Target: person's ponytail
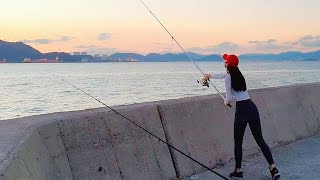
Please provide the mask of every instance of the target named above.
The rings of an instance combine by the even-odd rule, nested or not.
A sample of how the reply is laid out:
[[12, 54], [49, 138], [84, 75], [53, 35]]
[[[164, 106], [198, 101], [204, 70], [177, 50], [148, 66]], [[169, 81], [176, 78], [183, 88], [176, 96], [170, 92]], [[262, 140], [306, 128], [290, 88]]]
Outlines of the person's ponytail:
[[247, 90], [246, 83], [246, 82], [243, 76], [238, 67], [227, 67], [227, 71], [228, 70], [231, 77], [231, 84], [232, 90], [233, 88], [236, 92], [245, 91]]

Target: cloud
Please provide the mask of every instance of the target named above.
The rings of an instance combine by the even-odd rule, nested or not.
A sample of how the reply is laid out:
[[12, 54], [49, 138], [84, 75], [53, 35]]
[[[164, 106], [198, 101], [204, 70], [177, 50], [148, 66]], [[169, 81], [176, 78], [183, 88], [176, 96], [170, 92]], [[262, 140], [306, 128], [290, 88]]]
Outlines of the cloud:
[[50, 39], [40, 39], [28, 40], [24, 39], [26, 40], [21, 40], [21, 42], [29, 44], [50, 44], [54, 42], [56, 40]]
[[273, 39], [268, 39], [270, 40], [262, 41], [250, 41], [247, 43], [252, 44], [253, 44], [253, 47], [257, 50], [286, 50], [291, 48], [293, 47], [289, 44], [291, 43], [281, 43], [277, 41], [279, 40]]
[[181, 53], [181, 52], [180, 48], [178, 51], [176, 48], [170, 47], [165, 47], [160, 50], [162, 51], [157, 52], [161, 54], [172, 53]]
[[85, 51], [91, 54], [112, 54], [117, 52], [117, 49], [115, 48], [102, 47], [94, 45], [87, 45], [89, 46], [83, 45], [78, 45], [80, 46], [75, 46], [74, 48], [82, 50], [80, 51]]
[[304, 47], [320, 47], [320, 36], [316, 36], [309, 35], [305, 36], [299, 39], [298, 41], [292, 43], [297, 44], [298, 44]]
[[234, 51], [240, 48], [241, 47], [237, 44], [230, 42], [224, 42], [217, 45], [210, 46], [204, 47], [194, 47], [187, 50], [189, 51], [201, 53], [218, 53], [230, 51]]
[[67, 42], [76, 37], [72, 37], [63, 35], [64, 36], [59, 36], [59, 39], [45, 39], [47, 38], [39, 39], [34, 39], [30, 40], [26, 39], [25, 40], [21, 40], [21, 42], [29, 44], [51, 44], [57, 42]]
[[312, 40], [317, 37], [313, 37], [312, 35], [307, 35], [299, 39], [299, 41], [305, 41]]
[[299, 43], [297, 42], [284, 42], [284, 44], [297, 45]]
[[102, 41], [103, 41], [107, 40], [111, 38], [112, 34], [108, 33], [100, 33], [97, 38], [97, 40]]
[[270, 39], [266, 41], [268, 42], [266, 43], [274, 43], [278, 41], [275, 39]]
[[64, 36], [60, 36], [60, 40], [56, 40], [62, 42], [67, 42], [75, 38], [76, 37]]
[[270, 39], [266, 41], [256, 41], [258, 40], [254, 41], [250, 41], [247, 43], [252, 44], [262, 44], [269, 43], [269, 44], [277, 42], [277, 40], [275, 39]]
[[213, 50], [216, 51], [231, 51], [236, 50], [239, 46], [240, 45], [230, 42], [224, 42], [222, 43], [212, 47]]
[[261, 42], [262, 41], [250, 41], [247, 43], [252, 44], [257, 44]]
[[157, 42], [153, 42], [152, 44], [159, 47], [165, 47], [172, 46], [172, 44], [165, 43]]
[[295, 51], [299, 50], [300, 51], [305, 51], [315, 49], [320, 47], [320, 36], [308, 35], [302, 37], [295, 41], [291, 41], [281, 42], [275, 39], [271, 39], [264, 41], [255, 40], [251, 41], [248, 42], [250, 50], [268, 53], [270, 53], [281, 52], [290, 50]]
[[162, 49], [162, 50], [167, 51], [173, 51], [177, 48], [169, 47], [165, 47], [163, 48]]
[[177, 45], [176, 43], [169, 43], [157, 42], [153, 42], [152, 44], [152, 48], [153, 46], [155, 50], [156, 48], [156, 52], [161, 54], [170, 53], [176, 53], [181, 52], [181, 50]]
[[89, 47], [93, 47], [92, 46], [88, 46], [80, 45], [79, 46], [75, 46], [74, 48], [79, 49], [84, 49]]
[[237, 44], [230, 42], [223, 42], [223, 43], [211, 46], [203, 47], [194, 47], [187, 50], [190, 51], [204, 54], [219, 53], [227, 52], [240, 53], [250, 53], [254, 52], [269, 53], [278, 53], [286, 51], [295, 51], [299, 50], [301, 51], [305, 51], [318, 48], [320, 47], [320, 36], [308, 35], [298, 39], [297, 41], [292, 41], [282, 42], [276, 39], [271, 38], [266, 40], [254, 40], [248, 41], [248, 44]]

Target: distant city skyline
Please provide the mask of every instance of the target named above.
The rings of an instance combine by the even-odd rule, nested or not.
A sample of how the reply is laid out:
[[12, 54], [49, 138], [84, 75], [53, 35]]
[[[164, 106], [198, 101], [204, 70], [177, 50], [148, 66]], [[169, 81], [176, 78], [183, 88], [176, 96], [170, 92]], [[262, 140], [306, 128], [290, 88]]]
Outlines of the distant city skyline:
[[[248, 53], [277, 53], [287, 51], [300, 51], [305, 52], [318, 50], [320, 46], [320, 14], [318, 10], [320, 6], [320, 1], [316, 0], [303, 1], [299, 0], [271, 0], [267, 1], [259, 0], [232, 0], [228, 1], [208, 0], [177, 0], [173, 1], [165, 0], [143, 0], [158, 17], [186, 50], [202, 54], [227, 53], [243, 54]], [[118, 52], [128, 52], [146, 54], [153, 52], [160, 53], [172, 52], [177, 53], [182, 52], [145, 8], [139, 0], [108, 0], [82, 1], [70, 0], [66, 1], [60, 0], [35, 0], [29, 1], [12, 0], [3, 2], [0, 8], [0, 39], [12, 42], [22, 41], [44, 53], [56, 51], [70, 52], [87, 52], [91, 54], [112, 54]]]

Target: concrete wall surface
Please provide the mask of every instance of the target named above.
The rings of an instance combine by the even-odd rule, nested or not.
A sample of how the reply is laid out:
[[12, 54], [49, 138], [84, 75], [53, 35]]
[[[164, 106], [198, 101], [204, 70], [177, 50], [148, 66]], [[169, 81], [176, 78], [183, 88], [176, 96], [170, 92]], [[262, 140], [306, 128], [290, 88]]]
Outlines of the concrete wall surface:
[[[161, 112], [163, 117], [165, 129], [168, 136], [168, 141], [179, 149], [193, 157], [211, 168], [219, 164], [228, 162], [233, 156], [234, 147], [233, 144], [233, 128], [235, 105], [234, 103], [232, 109], [223, 107], [222, 99], [212, 96], [205, 96], [207, 97], [189, 98], [176, 101], [167, 101], [161, 105]], [[261, 89], [250, 91], [251, 98], [256, 104], [259, 110], [264, 138], [270, 148], [290, 143], [294, 141], [314, 135], [320, 132], [320, 96], [319, 92], [320, 88], [320, 83], [304, 85]], [[174, 160], [179, 174], [183, 177], [198, 173], [204, 171], [205, 169], [174, 151]], [[247, 126], [243, 144], [244, 156], [259, 152], [260, 150], [251, 134], [251, 129]]]
[[[177, 152], [131, 123], [123, 117], [107, 108], [100, 108], [73, 112], [57, 113], [0, 121], [0, 179], [108, 179], [173, 179], [177, 177], [185, 177], [205, 171], [205, 169]], [[235, 103], [232, 108], [225, 108], [221, 98], [216, 95], [205, 96], [145, 103], [113, 107], [126, 117], [205, 165], [211, 168], [231, 160], [233, 156], [233, 121], [235, 109]], [[259, 110], [264, 138], [270, 147], [276, 147], [320, 133], [320, 83], [308, 84], [253, 90], [249, 92], [252, 99], [256, 104]], [[245, 156], [260, 151], [247, 127], [243, 147]]]

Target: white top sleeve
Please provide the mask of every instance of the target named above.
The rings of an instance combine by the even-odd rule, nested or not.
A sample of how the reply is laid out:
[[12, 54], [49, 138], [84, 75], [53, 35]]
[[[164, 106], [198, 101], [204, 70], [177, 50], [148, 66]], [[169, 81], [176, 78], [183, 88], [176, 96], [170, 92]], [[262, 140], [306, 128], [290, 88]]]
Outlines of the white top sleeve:
[[211, 79], [224, 79], [225, 83], [225, 88], [226, 92], [225, 103], [228, 104], [231, 102], [232, 98], [235, 98], [236, 101], [241, 101], [245, 100], [250, 99], [250, 97], [247, 91], [248, 90], [242, 91], [237, 91], [237, 92], [232, 89], [231, 82], [231, 75], [226, 72], [222, 72], [224, 73], [212, 73], [210, 74], [214, 77]]
[[210, 74], [214, 77], [211, 79], [223, 79], [229, 74], [225, 72], [220, 72], [222, 73], [212, 73]]
[[231, 77], [228, 73], [225, 77], [225, 84], [226, 96], [225, 101], [228, 105], [232, 99], [231, 88]]

